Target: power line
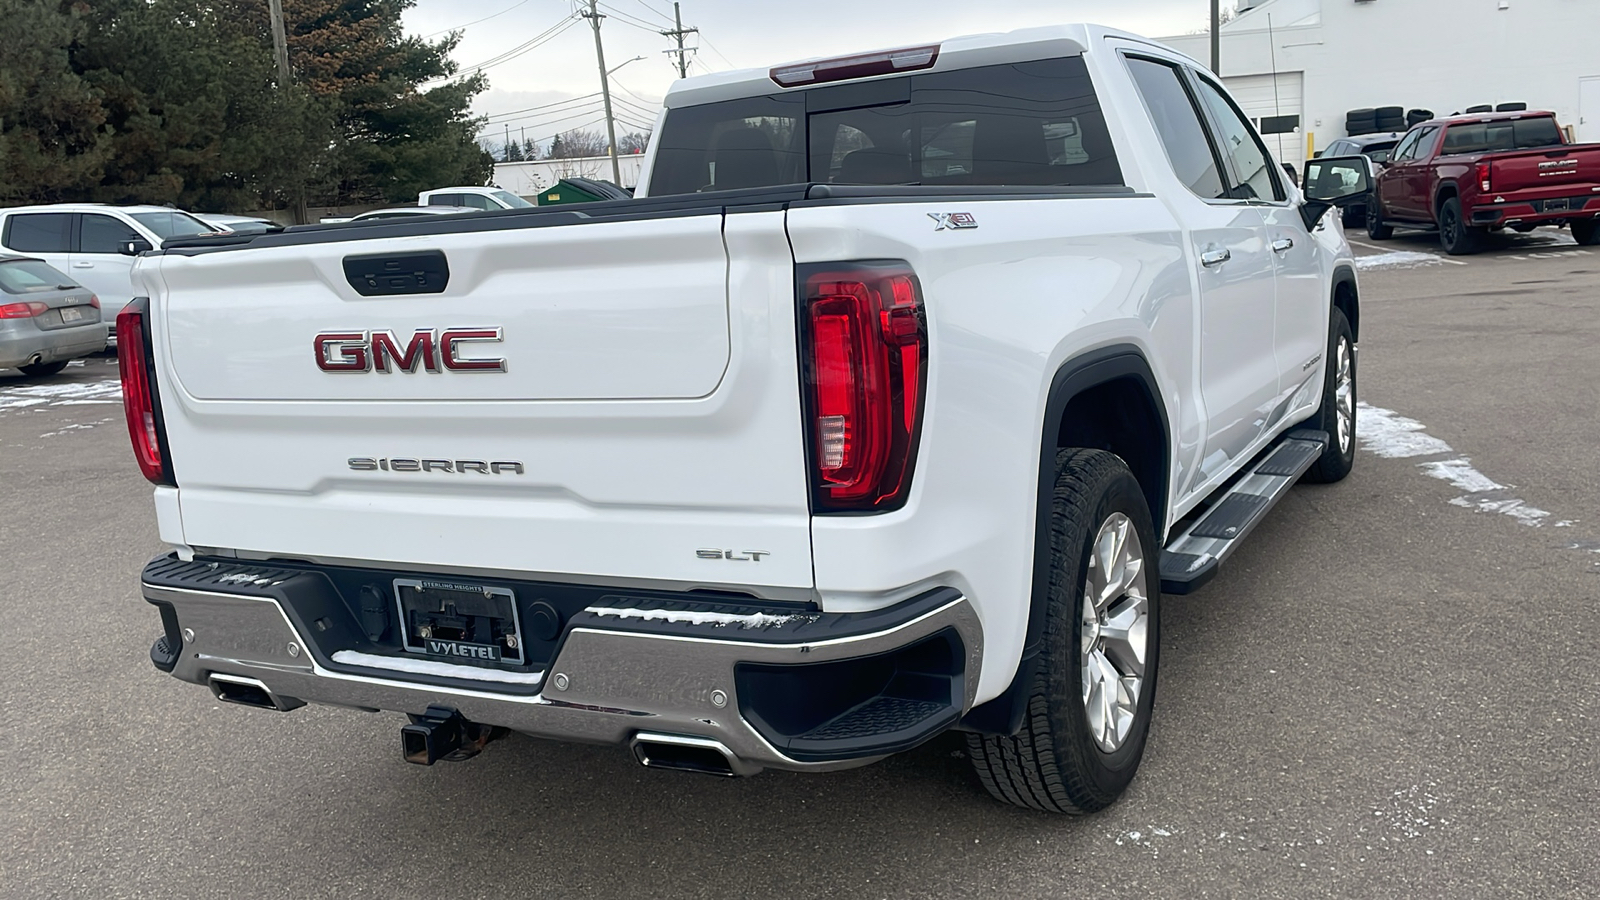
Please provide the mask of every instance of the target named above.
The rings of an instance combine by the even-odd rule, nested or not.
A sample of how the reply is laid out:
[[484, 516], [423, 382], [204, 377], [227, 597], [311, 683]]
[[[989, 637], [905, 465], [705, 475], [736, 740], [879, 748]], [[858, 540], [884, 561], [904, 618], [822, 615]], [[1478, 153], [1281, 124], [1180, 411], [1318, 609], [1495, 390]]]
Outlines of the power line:
[[659, 26], [654, 25], [618, 10], [614, 7], [604, 4], [598, 5], [619, 22], [652, 33], [659, 33]]
[[591, 115], [599, 110], [593, 108], [584, 108], [561, 112], [563, 113], [553, 118], [548, 116], [533, 115], [503, 120], [501, 122], [487, 123], [491, 127], [495, 125], [504, 125], [515, 122], [520, 122], [531, 119], [536, 120], [533, 127], [546, 127], [560, 122]]
[[483, 17], [464, 24], [444, 29], [422, 36], [422, 40], [443, 34], [464, 29], [500, 16], [524, 5], [531, 0], [520, 0], [512, 5], [488, 16]]
[[642, 0], [635, 0], [638, 4], [664, 20], [669, 20], [672, 18], [666, 15], [664, 11], [659, 10]]
[[732, 63], [714, 44], [702, 34], [701, 37], [702, 42], [725, 63], [731, 68], [739, 68], [736, 64]]
[[486, 118], [491, 121], [500, 119], [502, 117], [514, 116], [519, 114], [536, 112], [588, 100], [592, 100], [600, 96], [599, 91], [595, 93], [552, 103], [490, 114]]
[[455, 77], [478, 71], [502, 64], [527, 53], [554, 38], [577, 23], [577, 18], [568, 16], [564, 18], [556, 24], [528, 41], [476, 65], [461, 68]]

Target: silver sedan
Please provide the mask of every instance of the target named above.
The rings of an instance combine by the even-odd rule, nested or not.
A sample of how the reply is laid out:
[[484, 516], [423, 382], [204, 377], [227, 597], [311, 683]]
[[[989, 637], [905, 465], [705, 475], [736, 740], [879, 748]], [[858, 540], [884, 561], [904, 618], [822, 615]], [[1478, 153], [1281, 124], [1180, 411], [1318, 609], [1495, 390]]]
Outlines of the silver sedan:
[[67, 275], [38, 259], [0, 254], [0, 368], [17, 368], [29, 376], [49, 376], [63, 371], [69, 360], [98, 353], [106, 348], [107, 336], [98, 299], [91, 291], [74, 283]]

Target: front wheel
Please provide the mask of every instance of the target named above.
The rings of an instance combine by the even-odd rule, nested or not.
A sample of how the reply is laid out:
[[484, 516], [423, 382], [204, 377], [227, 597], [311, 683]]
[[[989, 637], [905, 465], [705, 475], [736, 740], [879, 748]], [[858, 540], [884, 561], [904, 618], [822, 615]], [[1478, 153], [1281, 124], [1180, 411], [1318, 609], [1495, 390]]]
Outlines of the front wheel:
[[1451, 197], [1445, 201], [1440, 209], [1438, 222], [1441, 245], [1449, 255], [1468, 255], [1477, 252], [1479, 243], [1486, 230], [1469, 226], [1464, 219], [1459, 198]]
[[1586, 245], [1591, 246], [1600, 245], [1600, 220], [1591, 219], [1580, 221], [1572, 221], [1570, 226], [1573, 237], [1580, 246]]
[[1050, 562], [1044, 638], [1021, 730], [1015, 736], [968, 735], [969, 754], [980, 780], [993, 797], [1020, 807], [1081, 815], [1109, 807], [1131, 782], [1142, 758], [1153, 706], [1159, 646], [1159, 546], [1144, 493], [1125, 463], [1112, 453], [1095, 450], [1057, 450], [1048, 532], [1037, 539], [1049, 541]]
[[1321, 405], [1317, 414], [1311, 421], [1328, 434], [1331, 440], [1322, 455], [1305, 474], [1304, 480], [1315, 483], [1333, 483], [1343, 480], [1353, 468], [1356, 438], [1356, 348], [1349, 322], [1343, 311], [1335, 308], [1331, 315], [1329, 344], [1326, 356], [1325, 381]]
[[30, 377], [44, 377], [56, 375], [64, 370], [67, 366], [67, 361], [57, 361], [48, 363], [40, 363], [18, 366], [19, 370]]

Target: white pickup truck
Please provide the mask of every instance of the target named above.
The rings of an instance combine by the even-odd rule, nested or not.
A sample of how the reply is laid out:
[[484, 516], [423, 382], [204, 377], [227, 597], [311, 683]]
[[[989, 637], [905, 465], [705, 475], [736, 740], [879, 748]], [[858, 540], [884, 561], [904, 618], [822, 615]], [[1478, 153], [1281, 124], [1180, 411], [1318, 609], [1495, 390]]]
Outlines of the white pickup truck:
[[1033, 808], [1078, 813], [1109, 805], [1133, 777], [1145, 744], [1157, 674], [1160, 596], [1198, 588], [1296, 480], [1338, 481], [1353, 463], [1358, 282], [1334, 206], [1361, 197], [1371, 177], [1362, 158], [1311, 161], [1307, 197], [1289, 182], [1226, 92], [1193, 61], [1133, 35], [1074, 25], [681, 80], [667, 96], [637, 200], [195, 239], [141, 257], [143, 295], [119, 317], [125, 396], [136, 457], [155, 487], [160, 536], [175, 549], [143, 570], [142, 589], [164, 624], [151, 661], [225, 701], [284, 711], [312, 702], [409, 714], [401, 749], [413, 763], [469, 757], [506, 729], [549, 738], [630, 746], [642, 764], [728, 775], [861, 766], [955, 728], [966, 732], [979, 777], [996, 797]]

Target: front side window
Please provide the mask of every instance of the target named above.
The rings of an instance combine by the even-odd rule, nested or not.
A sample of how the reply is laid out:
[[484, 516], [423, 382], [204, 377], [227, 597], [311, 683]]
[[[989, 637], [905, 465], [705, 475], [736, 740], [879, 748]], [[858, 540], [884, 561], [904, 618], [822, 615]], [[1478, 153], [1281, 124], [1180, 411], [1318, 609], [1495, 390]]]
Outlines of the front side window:
[[1229, 158], [1238, 184], [1234, 185], [1232, 193], [1235, 198], [1280, 202], [1286, 199], [1278, 168], [1253, 128], [1222, 90], [1204, 78], [1199, 78], [1199, 93], [1216, 124], [1223, 154]]
[[125, 223], [111, 216], [98, 214], [84, 214], [82, 217], [79, 250], [85, 253], [118, 253], [121, 245], [127, 241], [142, 240], [141, 236]]
[[1175, 173], [1191, 192], [1206, 200], [1223, 199], [1227, 194], [1219, 167], [1197, 110], [1175, 66], [1143, 58], [1127, 57], [1130, 72], [1149, 113]]
[[493, 197], [501, 202], [508, 208], [531, 208], [535, 205], [528, 202], [521, 197], [504, 190], [497, 190], [493, 192]]
[[158, 236], [162, 240], [216, 233], [217, 229], [184, 212], [174, 210], [170, 211], [131, 213], [131, 217]]
[[[873, 85], [905, 84], [894, 101], [843, 109], [825, 108], [837, 100], [813, 101], [809, 114], [805, 91], [672, 110], [664, 123], [651, 186], [652, 195], [801, 183], [1030, 186], [1119, 185], [1123, 183], [1106, 124], [1082, 58], [1072, 57], [922, 74]], [[820, 98], [837, 97], [824, 87], [811, 90]]]
[[3, 235], [5, 246], [14, 251], [37, 253], [70, 253], [72, 213], [29, 213], [12, 215], [6, 221]]

